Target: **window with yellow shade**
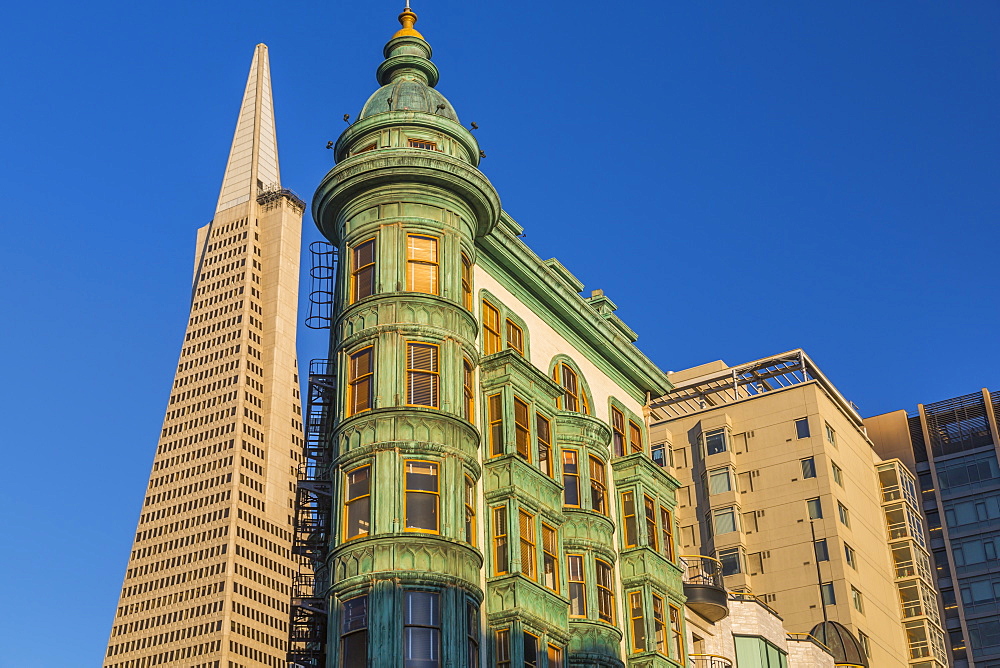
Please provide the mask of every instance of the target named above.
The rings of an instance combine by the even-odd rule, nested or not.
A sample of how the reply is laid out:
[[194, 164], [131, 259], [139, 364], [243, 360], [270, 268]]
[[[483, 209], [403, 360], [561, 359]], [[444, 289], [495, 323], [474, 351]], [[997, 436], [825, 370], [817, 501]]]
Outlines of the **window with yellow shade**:
[[482, 303], [483, 348], [484, 355], [491, 355], [499, 352], [502, 348], [502, 341], [500, 328], [501, 324], [501, 320], [500, 311], [485, 299]]
[[412, 234], [407, 234], [407, 289], [411, 291], [439, 295], [439, 272], [438, 239], [434, 237]]

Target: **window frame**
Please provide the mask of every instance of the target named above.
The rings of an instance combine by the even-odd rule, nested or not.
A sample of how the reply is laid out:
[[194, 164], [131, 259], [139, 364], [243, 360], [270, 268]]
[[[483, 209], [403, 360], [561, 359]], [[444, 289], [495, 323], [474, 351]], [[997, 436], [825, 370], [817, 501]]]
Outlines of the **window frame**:
[[612, 440], [612, 451], [616, 457], [624, 456], [627, 442], [626, 429], [626, 419], [623, 411], [615, 406], [611, 406], [610, 410], [611, 414]]
[[[403, 655], [404, 665], [407, 660], [406, 654], [407, 650], [407, 628], [432, 629], [437, 640], [436, 653], [432, 647], [432, 655], [437, 654], [437, 666], [441, 666], [442, 660], [442, 635], [443, 617], [441, 607], [441, 592], [422, 589], [404, 589], [402, 601], [403, 607], [402, 613], [403, 641]], [[436, 624], [419, 624], [407, 621], [407, 605], [408, 597], [416, 594], [429, 594], [434, 597], [437, 613]]]
[[660, 504], [661, 538], [662, 545], [661, 552], [668, 561], [674, 562], [676, 556], [673, 541], [674, 530], [673, 523], [673, 514], [670, 509]]
[[523, 357], [524, 355], [524, 332], [523, 328], [509, 317], [505, 318], [506, 348], [513, 350]]
[[[374, 391], [375, 377], [374, 373], [375, 361], [375, 345], [371, 344], [358, 349], [348, 355], [348, 365], [347, 418], [373, 409], [375, 395]], [[367, 381], [368, 395], [365, 408], [356, 411], [358, 386]], [[369, 364], [368, 371], [356, 375], [356, 359], [367, 352], [369, 357]]]
[[[564, 490], [563, 499], [565, 507], [576, 508], [582, 508], [582, 489], [580, 469], [580, 450], [569, 448], [560, 449], [562, 474]], [[568, 497], [567, 493], [570, 488], [570, 481], [567, 479], [572, 479], [573, 487], [576, 491], [577, 504], [572, 504], [568, 503]], [[569, 467], [566, 456], [572, 454], [574, 461], [575, 472], [568, 472]]]
[[[590, 415], [590, 404], [581, 374], [565, 360], [559, 360], [554, 364], [552, 377], [559, 386], [563, 388], [563, 394], [556, 398], [557, 409], [580, 413], [586, 415]], [[575, 391], [569, 387], [566, 385], [575, 385]], [[572, 379], [572, 384], [567, 379]]]
[[843, 503], [838, 500], [837, 502], [838, 508], [838, 518], [841, 523], [846, 527], [850, 528], [850, 514], [849, 510]]
[[[441, 463], [432, 460], [414, 459], [403, 459], [403, 496], [404, 532], [421, 533], [439, 535], [441, 527], [441, 500], [440, 495], [441, 483], [440, 479]], [[433, 495], [435, 503], [435, 520], [436, 528], [432, 530], [423, 528], [409, 527], [409, 494], [424, 494]], [[435, 487], [436, 491], [418, 490], [412, 490], [408, 488], [407, 472], [407, 465], [412, 463], [431, 464], [434, 468]]]
[[[558, 532], [556, 528], [544, 522], [541, 523], [542, 533], [542, 556], [543, 566], [541, 570], [541, 584], [555, 593], [559, 593], [559, 549]], [[548, 566], [551, 564], [552, 570], [552, 587], [547, 583], [548, 577]]]
[[505, 432], [504, 423], [503, 397], [501, 391], [487, 396], [487, 416], [490, 451], [490, 458], [505, 455], [504, 430]]
[[[523, 652], [524, 668], [539, 668], [540, 645], [541, 637], [525, 629], [522, 632], [522, 646]], [[533, 645], [534, 661], [530, 662], [528, 658], [529, 637], [531, 639], [530, 644]]]
[[[727, 427], [721, 427], [703, 432], [702, 436], [703, 448], [703, 452], [706, 457], [730, 451], [730, 439]], [[709, 439], [717, 435], [721, 435], [722, 439], [721, 443], [722, 447], [714, 452], [710, 451], [709, 446]]]
[[[646, 629], [645, 610], [642, 590], [630, 591], [626, 596], [626, 600], [629, 620], [628, 625], [630, 640], [630, 653], [633, 654], [643, 653], [648, 651], [648, 643], [646, 637]], [[642, 646], [640, 647], [638, 641], [641, 639]]]
[[501, 629], [496, 629], [494, 636], [496, 660], [496, 664], [497, 668], [510, 668], [512, 664], [511, 654], [510, 635], [511, 630], [509, 626]]
[[854, 609], [865, 615], [863, 595], [861, 591], [852, 585], [851, 590], [852, 605]]
[[659, 539], [658, 535], [659, 531], [657, 524], [657, 503], [654, 498], [644, 493], [643, 498], [643, 510], [646, 533], [646, 545], [655, 552], [659, 552]]
[[652, 592], [654, 633], [653, 637], [656, 644], [656, 652], [667, 657], [669, 651], [667, 633], [667, 626], [664, 611], [665, 607], [664, 598], [654, 592]]
[[668, 615], [671, 639], [671, 644], [670, 657], [683, 665], [685, 661], [685, 653], [683, 627], [683, 617], [679, 608], [672, 604], [668, 604], [669, 611]]
[[[815, 497], [806, 499], [807, 509], [807, 517], [811, 520], [818, 520], [824, 518], [823, 508], [822, 504], [821, 497]], [[813, 514], [813, 507], [816, 511], [816, 515]], [[812, 502], [816, 502], [814, 506]]]
[[461, 277], [462, 299], [463, 306], [471, 313], [474, 309], [474, 289], [473, 266], [469, 256], [463, 251], [461, 254]]
[[[532, 412], [530, 404], [522, 399], [518, 396], [514, 394], [514, 424], [515, 446], [515, 453], [523, 459], [528, 464], [532, 464], [531, 447], [531, 430], [530, 417]], [[519, 422], [519, 412], [525, 421]]]
[[805, 458], [800, 459], [800, 463], [802, 479], [812, 479], [817, 477], [818, 473], [814, 456], [810, 456]]
[[[587, 598], [586, 567], [585, 554], [566, 553], [567, 567], [568, 597], [570, 601], [569, 618], [574, 619], [586, 618], [588, 609]], [[582, 612], [581, 614], [573, 614], [573, 604], [574, 600], [579, 601]], [[574, 562], [578, 563], [578, 579], [574, 579]], [[574, 589], [579, 595], [574, 599]]]
[[439, 151], [438, 144], [434, 141], [411, 137], [407, 137], [407, 147], [423, 150], [428, 150]]
[[[638, 532], [638, 527], [637, 506], [635, 500], [635, 492], [631, 490], [626, 490], [621, 493], [622, 505], [622, 536], [623, 544], [625, 549], [630, 549], [638, 546], [639, 541]], [[632, 507], [629, 514], [629, 503]], [[630, 543], [630, 532], [633, 540]]]
[[463, 394], [465, 418], [468, 422], [475, 424], [475, 395], [474, 368], [471, 361], [467, 358], [463, 358]]
[[[372, 465], [370, 462], [362, 464], [344, 472], [344, 499], [342, 540], [345, 542], [358, 538], [366, 537], [371, 535], [372, 521], [372, 496], [371, 492], [372, 474]], [[368, 499], [368, 508], [367, 521], [369, 529], [363, 533], [358, 533], [354, 535], [348, 535], [350, 510], [352, 505], [363, 499]], [[351, 488], [350, 477], [353, 473], [368, 468], [367, 477], [368, 486], [366, 493], [355, 497], [347, 498]]]
[[[483, 335], [482, 340], [482, 349], [485, 356], [495, 354], [503, 350], [503, 342], [500, 328], [502, 320], [500, 309], [493, 304], [488, 299], [483, 298], [481, 302], [481, 318]], [[491, 326], [493, 320], [486, 317], [488, 312], [492, 317], [495, 313], [495, 325]]]
[[[368, 638], [369, 622], [368, 593], [358, 595], [341, 601], [341, 612], [339, 641], [339, 645], [341, 657], [340, 665], [344, 668], [348, 668], [346, 661], [347, 648], [345, 646], [345, 642], [348, 637], [353, 635], [364, 634], [364, 640], [365, 656], [366, 662], [368, 657]], [[348, 618], [346, 612], [348, 605], [363, 599], [364, 613], [363, 627], [351, 629], [347, 629]]]
[[477, 505], [476, 482], [471, 475], [467, 474], [465, 476], [464, 500], [465, 522], [465, 534], [466, 542], [473, 546], [477, 546], [477, 518], [476, 509]]
[[645, 450], [642, 430], [638, 423], [631, 419], [628, 420], [629, 438], [628, 442], [630, 450], [630, 454], [643, 453]]
[[[606, 464], [594, 455], [589, 455], [588, 460], [589, 461], [588, 472], [590, 481], [591, 497], [591, 510], [606, 516], [609, 516], [608, 499], [608, 492]], [[599, 472], [599, 476], [594, 474]], [[599, 499], [600, 503], [596, 503]]]
[[831, 461], [831, 465], [832, 477], [835, 483], [844, 488], [843, 475], [843, 469], [839, 466], [835, 462]]
[[[551, 421], [541, 413], [537, 411], [535, 413], [535, 439], [538, 456], [538, 466], [540, 470], [550, 478], [554, 478], [556, 474], [554, 455], [554, 449], [552, 444], [551, 429]], [[546, 426], [542, 430], [542, 424]], [[546, 436], [543, 438], [543, 431]]]
[[[508, 514], [507, 505], [491, 506], [491, 548], [493, 555], [492, 571], [494, 576], [510, 574], [510, 561]], [[498, 569], [501, 564], [505, 565], [505, 570]]]
[[[796, 437], [796, 441], [812, 437], [811, 436], [811, 432], [808, 415], [807, 417], [799, 418], [794, 420], [794, 424]], [[800, 427], [804, 424], [804, 429]]]
[[833, 582], [822, 582], [820, 585], [821, 601], [824, 606], [829, 605], [837, 605], [835, 587]]
[[[611, 625], [615, 625], [616, 616], [614, 590], [614, 573], [613, 566], [608, 562], [599, 558], [595, 558], [595, 585], [597, 590], [598, 604], [598, 619]], [[607, 576], [606, 582], [603, 581], [602, 574], [602, 570]], [[609, 610], [608, 612], [604, 611], [606, 606]]]
[[844, 543], [845, 559], [846, 563], [852, 568], [856, 571], [858, 568], [857, 559], [857, 555], [856, 550], [845, 541]]
[[[519, 553], [520, 559], [518, 572], [536, 583], [538, 579], [537, 554], [536, 516], [522, 509], [518, 509], [518, 519]], [[528, 566], [528, 571], [524, 570]]]
[[[377, 235], [374, 235], [352, 246], [351, 247], [350, 296], [349, 303], [352, 304], [371, 296], [377, 293], [377, 254], [378, 250]], [[371, 266], [371, 273], [370, 282], [371, 292], [363, 297], [358, 297], [358, 276]], [[372, 258], [371, 262], [358, 266], [358, 259], [359, 251], [369, 243], [372, 244]]]
[[[405, 284], [408, 292], [441, 296], [440, 274], [441, 246], [441, 238], [430, 234], [413, 232], [408, 232], [406, 236], [406, 279]], [[434, 260], [413, 259], [410, 242], [410, 238], [416, 238], [434, 241]], [[430, 267], [433, 284], [433, 290], [419, 290], [415, 278], [415, 269], [411, 268], [416, 265]]]
[[[406, 358], [405, 362], [406, 370], [406, 406], [440, 409], [441, 405], [441, 355], [440, 344], [416, 340], [406, 340]], [[418, 374], [426, 375], [430, 378], [434, 400], [434, 404], [424, 404], [412, 403], [413, 397], [413, 378]], [[419, 369], [411, 367], [412, 357], [411, 350], [417, 347], [425, 347], [433, 351], [432, 356], [434, 369]]]

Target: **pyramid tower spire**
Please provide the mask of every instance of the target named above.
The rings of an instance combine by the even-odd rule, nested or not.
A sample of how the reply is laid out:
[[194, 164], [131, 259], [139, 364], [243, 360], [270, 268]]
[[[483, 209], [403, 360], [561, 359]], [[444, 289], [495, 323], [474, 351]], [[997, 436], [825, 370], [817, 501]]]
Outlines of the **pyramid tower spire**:
[[217, 206], [216, 213], [250, 200], [252, 195], [256, 195], [258, 189], [280, 186], [280, 181], [268, 52], [267, 46], [263, 43], [256, 45], [245, 89]]

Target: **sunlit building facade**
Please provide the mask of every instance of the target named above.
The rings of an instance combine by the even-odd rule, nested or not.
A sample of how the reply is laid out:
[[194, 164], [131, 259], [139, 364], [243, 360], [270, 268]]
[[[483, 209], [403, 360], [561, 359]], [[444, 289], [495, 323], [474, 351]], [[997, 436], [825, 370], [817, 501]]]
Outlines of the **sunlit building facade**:
[[[865, 423], [878, 451], [885, 457], [895, 457], [917, 473], [918, 506], [929, 528], [934, 581], [940, 592], [943, 605], [943, 620], [951, 662], [957, 668], [1000, 668], [1000, 469], [998, 465], [1000, 393], [984, 389], [978, 392], [917, 407], [911, 414], [901, 410], [866, 419]], [[914, 613], [923, 612], [915, 592], [904, 603]]]

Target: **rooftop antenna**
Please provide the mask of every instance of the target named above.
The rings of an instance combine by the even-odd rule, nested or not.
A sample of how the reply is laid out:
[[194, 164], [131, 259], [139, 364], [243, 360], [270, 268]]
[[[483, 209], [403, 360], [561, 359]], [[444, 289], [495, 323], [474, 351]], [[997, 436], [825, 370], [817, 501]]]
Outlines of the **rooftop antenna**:
[[406, 9], [410, 9], [410, 0], [406, 0], [406, 1], [405, 5]]

